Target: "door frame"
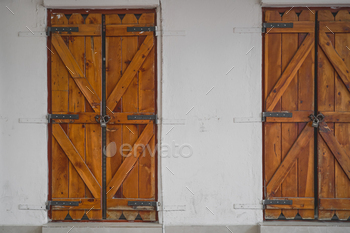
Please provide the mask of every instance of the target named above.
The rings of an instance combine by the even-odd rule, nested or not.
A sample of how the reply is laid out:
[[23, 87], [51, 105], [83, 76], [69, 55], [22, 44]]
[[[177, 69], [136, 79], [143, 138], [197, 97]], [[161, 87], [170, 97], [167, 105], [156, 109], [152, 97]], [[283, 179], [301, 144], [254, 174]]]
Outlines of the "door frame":
[[[124, 9], [90, 9], [86, 8], [82, 9], [47, 8], [47, 27], [51, 27], [51, 14], [58, 13], [70, 14], [75, 13], [86, 14], [90, 13], [111, 14], [124, 14], [131, 13], [135, 14], [148, 13], [155, 13], [155, 22], [158, 29], [161, 24], [160, 18], [161, 12], [159, 5], [158, 7], [145, 9], [136, 8]], [[162, 55], [162, 39], [159, 40], [158, 35], [156, 30], [154, 38], [155, 54], [156, 52], [155, 61], [155, 89], [156, 87], [155, 98], [156, 103], [155, 110], [158, 119], [162, 119], [161, 104], [161, 85], [157, 85], [162, 82], [162, 71], [161, 67]], [[155, 189], [156, 187], [155, 194], [156, 201], [161, 202], [163, 198], [161, 190], [162, 185], [161, 172], [161, 156], [158, 156], [160, 151], [161, 145], [160, 137], [157, 136], [161, 134], [161, 124], [155, 123], [155, 142], [156, 146], [155, 159]], [[48, 192], [47, 201], [52, 199], [52, 127], [52, 123], [48, 123], [47, 155], [48, 163]], [[47, 88], [48, 92], [47, 101], [47, 110], [48, 114], [52, 114], [51, 97], [51, 51], [47, 49]], [[102, 220], [74, 220], [68, 222], [123, 222], [120, 220], [109, 220], [106, 219]], [[161, 210], [157, 210], [156, 218], [156, 222], [161, 223], [163, 222], [163, 215]], [[47, 36], [46, 47], [51, 49], [51, 36]], [[47, 216], [50, 220], [52, 217], [52, 210], [50, 209]], [[51, 220], [54, 222], [61, 221], [59, 220]], [[129, 222], [126, 219], [124, 222]]]
[[[317, 141], [318, 129], [316, 129], [314, 139], [315, 143], [314, 144], [314, 187], [315, 209], [315, 216], [318, 216], [318, 206], [319, 202], [318, 191], [318, 158], [317, 149], [318, 143]], [[262, 86], [261, 99], [261, 108], [263, 112], [265, 108], [265, 51], [265, 37], [266, 33], [261, 33], [262, 37], [262, 70], [261, 88]], [[265, 178], [265, 131], [264, 122], [262, 122], [262, 181], [262, 200], [266, 199], [264, 176]], [[317, 70], [318, 60], [317, 56], [318, 42], [318, 31], [316, 31], [315, 36], [315, 45], [314, 76], [314, 82], [315, 88], [314, 92], [315, 96], [314, 99], [314, 103], [315, 113], [317, 113], [317, 94], [318, 96], [317, 87]], [[274, 10], [283, 13], [287, 11], [292, 9], [297, 12], [305, 10], [306, 6], [302, 6], [294, 7], [291, 3], [289, 7], [280, 7], [276, 6], [262, 7], [262, 22], [266, 21], [265, 20], [265, 12], [268, 10]], [[319, 10], [328, 10], [333, 13], [337, 12], [341, 10], [346, 10], [350, 12], [350, 7], [342, 7], [332, 8], [328, 6], [309, 7], [307, 8], [315, 13]], [[265, 219], [265, 212], [263, 209], [263, 221], [275, 221], [278, 219]], [[303, 221], [326, 221], [315, 218], [313, 219], [308, 219]], [[319, 26], [318, 25], [317, 17], [315, 20], [315, 27]], [[297, 221], [291, 219], [286, 221]], [[337, 222], [344, 222], [342, 219]]]

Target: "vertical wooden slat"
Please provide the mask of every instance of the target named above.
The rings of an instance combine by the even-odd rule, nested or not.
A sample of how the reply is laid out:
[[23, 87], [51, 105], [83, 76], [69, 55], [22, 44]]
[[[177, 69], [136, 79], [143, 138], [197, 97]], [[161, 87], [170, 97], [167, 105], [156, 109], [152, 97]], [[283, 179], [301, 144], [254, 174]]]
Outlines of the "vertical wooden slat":
[[[281, 34], [270, 34], [266, 33], [265, 36], [265, 76], [265, 100], [281, 75]], [[265, 183], [267, 184], [272, 177], [274, 173], [277, 169], [281, 162], [281, 123], [265, 123], [265, 149], [264, 153], [265, 173]], [[278, 11], [265, 11], [265, 21], [281, 21], [281, 17]], [[281, 213], [281, 210], [272, 210], [268, 209], [270, 210], [265, 210], [265, 219], [274, 219], [278, 218]], [[281, 111], [281, 100], [276, 105], [274, 111]], [[275, 196], [280, 196], [281, 192], [279, 188]]]
[[[335, 73], [334, 69], [326, 56], [318, 44], [318, 101], [318, 109], [320, 112], [325, 111], [335, 111], [334, 104], [334, 77]], [[335, 161], [331, 151], [329, 149], [323, 139], [318, 135], [318, 182], [319, 198], [334, 198], [334, 190], [335, 186], [334, 177], [334, 167]], [[334, 17], [329, 10], [319, 10], [318, 13], [318, 21], [333, 21]], [[319, 210], [319, 220], [327, 219], [331, 219], [334, 215], [334, 211], [329, 211]], [[333, 44], [334, 42], [334, 36], [331, 32], [327, 33], [327, 34]], [[334, 124], [329, 122], [328, 126], [334, 130]]]
[[[68, 111], [68, 72], [55, 49], [51, 45], [51, 87], [52, 91], [51, 96], [51, 101], [52, 111]], [[61, 148], [58, 143], [54, 137], [52, 137], [52, 148], [51, 152], [52, 160], [52, 198], [68, 198], [68, 159], [64, 152]], [[53, 14], [51, 18], [51, 24], [68, 24], [68, 21], [64, 14]], [[68, 211], [64, 210], [52, 210], [52, 220], [62, 220], [67, 216]], [[67, 129], [66, 124], [65, 124], [64, 128]]]
[[[69, 112], [85, 112], [85, 99], [83, 95], [72, 78], [69, 78]], [[74, 198], [81, 197], [85, 197], [85, 185], [83, 181], [71, 163], [69, 163], [69, 197]], [[69, 137], [74, 145], [75, 145], [79, 153], [84, 156], [82, 160], [85, 160], [85, 126], [82, 124], [70, 124], [69, 126], [68, 133]], [[84, 71], [85, 65], [85, 37], [78, 37], [70, 36], [69, 39], [69, 47], [70, 51], [77, 62], [81, 70]], [[84, 20], [81, 14], [72, 14], [69, 20], [69, 25], [80, 24], [84, 24]], [[84, 214], [83, 210], [68, 211], [74, 220], [80, 220]]]
[[[86, 163], [89, 168], [102, 188], [102, 169], [101, 171], [102, 163], [102, 148], [101, 143], [102, 137], [101, 126], [98, 124], [86, 124]], [[89, 219], [93, 219], [97, 220], [102, 219], [102, 210], [96, 210], [92, 209], [91, 211], [87, 210]], [[86, 187], [86, 197], [94, 198], [90, 191]]]
[[[298, 34], [297, 33], [293, 34], [281, 34], [282, 46], [282, 70], [284, 70], [292, 59], [298, 48]], [[298, 79], [297, 74], [291, 82], [282, 96], [281, 109], [283, 111], [293, 111], [297, 110], [298, 100]], [[281, 123], [282, 147], [282, 160], [283, 160], [294, 143], [297, 138], [298, 134], [298, 127], [297, 123]], [[297, 193], [298, 189], [297, 185], [297, 162], [295, 162], [289, 173], [285, 179], [281, 186], [281, 197], [297, 197]], [[282, 16], [282, 21], [298, 21], [298, 17], [293, 9]], [[287, 219], [294, 219], [297, 213], [297, 210], [283, 210], [282, 212]]]
[[[135, 76], [133, 80], [127, 89], [122, 98], [122, 112], [138, 112], [138, 76]], [[130, 63], [132, 59], [136, 53], [138, 49], [138, 37], [122, 37], [122, 72], [124, 72]], [[138, 198], [138, 178], [139, 174], [138, 163], [137, 161], [135, 165], [128, 175], [123, 184], [123, 198]], [[136, 141], [139, 136], [139, 131], [137, 125], [123, 125], [123, 144], [128, 144], [132, 146]], [[126, 14], [122, 20], [122, 24], [138, 24], [137, 20], [134, 14]], [[133, 220], [136, 218], [137, 212], [133, 211], [123, 211], [125, 217], [129, 220]]]
[[[101, 92], [102, 80], [102, 58], [101, 60], [102, 52], [102, 44], [101, 37], [97, 36], [85, 37], [85, 52], [86, 56], [85, 65], [85, 75], [91, 86], [96, 93], [101, 100], [102, 98]], [[96, 124], [86, 124], [86, 163], [102, 187], [102, 179], [101, 168], [102, 164], [101, 157], [102, 153], [101, 140], [101, 129], [100, 125]], [[89, 14], [85, 20], [85, 24], [102, 24], [102, 14]], [[102, 210], [85, 210], [89, 219], [96, 219], [94, 220], [102, 219]], [[85, 112], [94, 112], [89, 103], [85, 99]], [[87, 187], [86, 190], [86, 197], [92, 198], [93, 196]]]
[[[335, 112], [345, 112], [350, 110], [350, 94], [346, 87], [337, 73], [335, 73]], [[335, 198], [350, 198], [350, 181], [337, 161], [335, 163]], [[334, 45], [336, 50], [347, 66], [350, 67], [350, 50], [346, 47], [350, 47], [350, 33], [335, 33]], [[339, 143], [348, 151], [350, 150], [350, 143], [349, 139], [350, 135], [350, 123], [335, 123], [335, 135]], [[335, 17], [335, 21], [346, 21], [350, 20], [350, 13], [346, 10], [340, 10]], [[336, 211], [338, 218], [342, 220], [347, 220], [350, 215], [350, 211]]]
[[[155, 114], [155, 48], [153, 47], [140, 69], [139, 74], [139, 112], [144, 113], [151, 113]], [[139, 191], [139, 198], [155, 198], [155, 155], [153, 155], [155, 147], [155, 137], [153, 136], [144, 152], [144, 156], [139, 158], [139, 177], [138, 181]], [[155, 20], [154, 13], [143, 13], [139, 19], [139, 24], [155, 25], [154, 18]], [[139, 211], [141, 218], [145, 221], [156, 221], [153, 211]], [[145, 37], [139, 37], [139, 46], [141, 45]], [[139, 128], [140, 132], [144, 129], [145, 125], [140, 125]]]
[[[121, 64], [122, 60], [121, 59], [122, 55], [121, 50], [121, 37], [106, 37], [106, 97], [108, 98], [112, 91], [119, 81], [121, 77], [121, 71], [122, 73]], [[122, 162], [122, 157], [120, 153], [120, 148], [122, 144], [122, 133], [123, 127], [120, 125], [107, 125], [107, 134], [106, 151], [107, 155], [106, 162], [106, 184], [108, 184], [114, 175], [117, 171]], [[110, 15], [106, 15], [105, 20], [106, 24], [121, 24], [120, 18], [117, 13]], [[122, 211], [114, 210], [107, 210], [107, 219], [118, 220], [122, 213]], [[121, 112], [122, 101], [119, 101], [115, 109], [106, 109], [108, 115], [114, 115], [111, 111], [116, 112]], [[117, 198], [122, 198], [122, 186], [118, 191], [115, 196]], [[106, 187], [107, 191], [113, 187]]]
[[[314, 110], [314, 65], [315, 49], [313, 48], [301, 66], [298, 72], [298, 111], [309, 110]], [[309, 146], [302, 151], [298, 159], [298, 197], [314, 197], [314, 141], [310, 139]], [[315, 16], [312, 12], [306, 9], [300, 13], [299, 17], [299, 21], [315, 21]], [[314, 219], [314, 210], [299, 210], [299, 215], [304, 219]], [[299, 33], [299, 46], [301, 45], [307, 34], [305, 33]], [[298, 123], [299, 134], [304, 127], [306, 123]]]

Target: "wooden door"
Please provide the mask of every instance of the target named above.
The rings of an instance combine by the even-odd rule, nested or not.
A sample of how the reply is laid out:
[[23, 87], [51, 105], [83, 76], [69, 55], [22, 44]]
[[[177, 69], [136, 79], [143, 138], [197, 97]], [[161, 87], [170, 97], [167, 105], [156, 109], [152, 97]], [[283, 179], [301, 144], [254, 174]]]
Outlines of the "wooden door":
[[[156, 142], [154, 118], [156, 114], [156, 97], [155, 44], [154, 31], [128, 32], [128, 27], [151, 27], [155, 25], [155, 13], [127, 14], [103, 14], [97, 11], [92, 11], [88, 14], [75, 13], [71, 14], [51, 13], [50, 53], [50, 111], [52, 118], [49, 125], [51, 142], [50, 171], [51, 187], [49, 201], [65, 201], [65, 205], [51, 205], [51, 220], [101, 220], [106, 219], [120, 221], [157, 221], [156, 206], [133, 207], [129, 205], [128, 201], [156, 201], [156, 159], [155, 146]], [[106, 128], [98, 120], [108, 115], [110, 119]], [[154, 116], [146, 119], [129, 118], [142, 115]], [[65, 27], [69, 32], [55, 31], [55, 27]], [[62, 119], [62, 115], [69, 116], [78, 116], [78, 119]], [[73, 202], [78, 204], [72, 206], [68, 204]], [[55, 115], [60, 115], [59, 119], [55, 119]]]
[[293, 200], [293, 205], [267, 205], [265, 211], [265, 219], [314, 219], [314, 213], [314, 133], [314, 129], [309, 122], [309, 115], [314, 113], [314, 77], [315, 15], [306, 9], [298, 15], [293, 9], [281, 16], [277, 10], [269, 10], [265, 12], [265, 22], [276, 23], [281, 22], [285, 23], [292, 22], [294, 28], [267, 28], [264, 38], [264, 91], [265, 97], [264, 112], [280, 112], [287, 111], [293, 114], [292, 118], [277, 118], [267, 117], [264, 126], [264, 195], [267, 200]]
[[350, 219], [350, 116], [350, 13], [346, 10], [341, 10], [334, 15], [328, 10], [323, 10], [318, 12], [319, 29], [318, 36], [318, 74], [317, 79], [318, 87], [318, 111], [324, 115], [324, 121], [320, 123], [318, 139], [318, 186], [319, 208], [319, 220], [346, 220]]
[[[265, 80], [265, 111], [270, 112], [287, 111], [293, 113], [293, 118], [267, 118], [264, 127], [264, 165], [265, 199], [293, 200], [293, 205], [267, 205], [265, 211], [265, 219], [305, 219], [332, 220], [350, 220], [350, 64], [350, 15], [348, 10], [340, 10], [336, 12], [328, 10], [320, 10], [316, 11], [304, 10], [298, 15], [292, 10], [284, 12], [283, 16], [274, 10], [267, 10], [265, 14], [265, 20], [272, 22], [293, 22], [293, 28], [275, 28], [265, 34], [264, 57]], [[317, 41], [317, 72], [314, 74], [315, 41]], [[316, 113], [319, 123], [313, 125], [308, 115]], [[317, 83], [317, 97], [315, 101], [314, 97], [315, 83]], [[307, 23], [315, 20], [316, 15], [317, 26]], [[313, 193], [316, 185], [318, 193]]]
[[[141, 15], [129, 14], [122, 15], [114, 14], [106, 15], [106, 66], [107, 74], [106, 79], [107, 113], [112, 117], [118, 115], [122, 116], [131, 115], [156, 115], [155, 44], [154, 32], [127, 32], [126, 27], [146, 27], [155, 25], [155, 13], [145, 13]], [[107, 126], [107, 149], [115, 146], [113, 142], [117, 143], [116, 148], [122, 148], [117, 151], [107, 150], [107, 175], [107, 219], [156, 221], [156, 214], [155, 207], [147, 206], [134, 208], [128, 205], [129, 201], [156, 201], [155, 184], [155, 145], [156, 141], [155, 134], [155, 126], [152, 120], [127, 120], [125, 116], [121, 122], [115, 121]]]

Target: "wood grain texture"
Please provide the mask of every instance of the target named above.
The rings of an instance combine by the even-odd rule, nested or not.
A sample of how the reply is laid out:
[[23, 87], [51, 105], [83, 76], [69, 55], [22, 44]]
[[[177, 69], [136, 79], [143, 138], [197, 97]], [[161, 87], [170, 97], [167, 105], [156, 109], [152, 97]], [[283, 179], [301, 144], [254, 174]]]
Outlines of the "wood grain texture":
[[[289, 200], [293, 201], [293, 204], [291, 205], [266, 205], [266, 209], [281, 209], [285, 210], [282, 212], [288, 215], [291, 213], [295, 213], [295, 215], [298, 211], [296, 210], [313, 210], [314, 208], [315, 203], [314, 202], [314, 198], [291, 197], [287, 197], [279, 198], [281, 197], [275, 198], [271, 197], [273, 198], [269, 198], [269, 200]], [[294, 214], [293, 218], [293, 220], [295, 216]]]
[[[153, 31], [148, 31], [132, 32], [128, 32], [127, 29], [129, 27], [150, 27], [150, 24], [145, 24], [139, 23], [141, 24], [131, 24], [113, 25], [106, 25], [106, 36], [113, 37], [111, 36], [116, 36], [120, 37], [121, 36], [125, 37], [130, 36], [132, 37], [137, 36], [143, 36], [154, 35], [155, 32]], [[148, 14], [152, 14], [154, 13], [150, 13]]]
[[[301, 111], [314, 110], [314, 106], [315, 82], [314, 72], [315, 68], [315, 48], [312, 49], [299, 69], [298, 74], [298, 110]], [[298, 196], [307, 198], [312, 197], [314, 200], [314, 184], [315, 180], [314, 173], [314, 141], [310, 139], [309, 145], [300, 152], [300, 155], [297, 161], [298, 165]], [[306, 9], [300, 13], [299, 17], [299, 21], [310, 21], [315, 24], [315, 16], [312, 12]], [[315, 213], [314, 208], [309, 210], [301, 209], [298, 211], [299, 215], [304, 219], [315, 219]], [[299, 33], [299, 45], [301, 45], [308, 33]], [[298, 129], [299, 135], [302, 130], [305, 127], [306, 123], [298, 123]]]
[[312, 49], [314, 45], [314, 34], [310, 32], [301, 45], [284, 71], [282, 75], [270, 93], [266, 100], [266, 110], [268, 111], [272, 111], [283, 94], [297, 73], [300, 67], [306, 58], [309, 53]]
[[[136, 74], [139, 69], [145, 60], [145, 59], [151, 50], [153, 46], [154, 43], [153, 36], [147, 36], [144, 42], [133, 58], [129, 65], [127, 69], [123, 74], [123, 75], [107, 100], [107, 105], [110, 109], [114, 109], [117, 104], [117, 103], [121, 98], [132, 81]], [[125, 40], [127, 38], [124, 38], [124, 42]]]
[[305, 126], [305, 127], [291, 148], [288, 153], [284, 158], [282, 162], [267, 185], [267, 193], [268, 197], [271, 197], [276, 196], [276, 193], [281, 184], [290, 171], [303, 148], [308, 145], [309, 142], [312, 138], [314, 132], [314, 128], [311, 125], [312, 121]]
[[[78, 36], [82, 37], [87, 36], [101, 36], [101, 25], [99, 24], [79, 24], [79, 23], [70, 27], [78, 27], [79, 32], [72, 32], [74, 31], [67, 33], [69, 32], [50, 32], [54, 35], [71, 36]], [[53, 24], [55, 25], [51, 25], [51, 27], [67, 27], [67, 25]], [[83, 21], [82, 23], [84, 23]]]
[[125, 160], [123, 162], [116, 173], [113, 177], [109, 183], [107, 187], [112, 187], [109, 191], [107, 195], [107, 197], [112, 198], [118, 189], [129, 173], [133, 168], [139, 157], [142, 153], [143, 149], [142, 145], [146, 146], [152, 137], [154, 133], [153, 124], [152, 120], [146, 127], [143, 131], [140, 136], [135, 143], [132, 149]]
[[[99, 112], [100, 103], [100, 99], [97, 95], [95, 90], [84, 76], [84, 74], [78, 63], [83, 58], [79, 57], [78, 62], [77, 62], [73, 55], [64, 42], [60, 35], [52, 35], [52, 43], [63, 62], [68, 70], [74, 81], [80, 90], [88, 101], [95, 112]], [[70, 38], [70, 44], [80, 44], [80, 50], [85, 49], [85, 38], [81, 37], [77, 38]], [[79, 45], [70, 45], [71, 48], [76, 51]], [[78, 42], [72, 42], [76, 40]], [[82, 66], [84, 67], [84, 62]]]
[[[348, 212], [349, 209], [350, 211], [350, 198], [320, 198], [319, 203], [320, 201], [319, 206], [320, 210], [337, 210], [342, 212], [338, 212], [338, 214], [341, 213]], [[345, 220], [346, 219], [340, 218], [341, 219]], [[345, 214], [344, 216], [346, 216]]]
[[[265, 72], [264, 76], [265, 88], [264, 92], [266, 101], [267, 96], [275, 85], [282, 73], [281, 67], [282, 65], [281, 55], [282, 51], [281, 38], [281, 34], [272, 34], [268, 33], [265, 34], [264, 63]], [[265, 170], [264, 179], [265, 186], [270, 180], [279, 166], [282, 160], [281, 155], [281, 146], [282, 141], [281, 134], [281, 123], [264, 123], [264, 172]], [[281, 17], [278, 11], [269, 10], [265, 12], [265, 21], [281, 21]], [[281, 215], [281, 210], [265, 210], [265, 219], [276, 219]], [[281, 101], [278, 101], [273, 111], [281, 111]], [[280, 188], [276, 193], [277, 197], [281, 195]], [[266, 105], [264, 107], [266, 111]], [[266, 186], [265, 191], [266, 193]]]
[[87, 166], [84, 160], [75, 147], [59, 124], [53, 124], [52, 129], [53, 127], [53, 135], [65, 153], [76, 170], [93, 195], [94, 197], [99, 198], [100, 196], [101, 187], [95, 177]]
[[[341, 78], [336, 73], [335, 84], [335, 110], [339, 115], [344, 112], [349, 112], [350, 108], [350, 93], [344, 84]], [[350, 198], [350, 181], [347, 176], [344, 172], [339, 162], [335, 162], [335, 198]], [[347, 33], [335, 33], [335, 37], [334, 39], [335, 45], [335, 49], [340, 58], [343, 60], [346, 67], [350, 67], [350, 52], [349, 48], [350, 40], [350, 31]], [[339, 143], [345, 151], [349, 151], [350, 147], [350, 143], [349, 139], [350, 133], [350, 123], [335, 123], [335, 129], [334, 135]], [[347, 10], [340, 10], [335, 17], [335, 20], [338, 22], [348, 21], [349, 26], [350, 15]], [[338, 210], [335, 212], [340, 220], [347, 220], [350, 216], [350, 211]], [[331, 25], [327, 27], [332, 27]]]
[[[317, 102], [319, 112], [327, 111], [334, 112], [335, 108], [335, 71], [332, 65], [323, 51], [319, 44], [317, 48], [318, 59], [317, 84], [318, 93]], [[320, 135], [318, 135], [318, 146], [317, 150], [318, 156], [318, 194], [319, 198], [334, 198], [335, 183], [334, 178], [334, 168], [335, 164], [334, 157], [326, 144]], [[318, 21], [334, 21], [334, 17], [329, 10], [319, 10], [317, 17]], [[333, 211], [329, 211], [319, 210], [319, 220], [330, 220], [333, 216], [335, 212]], [[332, 44], [334, 41], [334, 35], [330, 32], [326, 34], [330, 39]], [[328, 126], [334, 129], [334, 124], [329, 122]]]

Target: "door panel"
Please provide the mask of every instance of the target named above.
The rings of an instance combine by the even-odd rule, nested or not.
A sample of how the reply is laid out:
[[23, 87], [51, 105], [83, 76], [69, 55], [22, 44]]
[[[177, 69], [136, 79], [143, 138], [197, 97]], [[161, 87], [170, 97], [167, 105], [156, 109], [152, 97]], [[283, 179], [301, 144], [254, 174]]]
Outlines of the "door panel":
[[[124, 31], [125, 25], [138, 27], [143, 25], [154, 26], [154, 13], [145, 13], [137, 17], [133, 14], [126, 14], [122, 18], [117, 15], [106, 15], [107, 67], [107, 106], [109, 110], [113, 109], [113, 112], [123, 113], [131, 115], [138, 114], [155, 114], [155, 51], [153, 34], [149, 34], [145, 36], [142, 34], [128, 33]], [[156, 221], [156, 212], [153, 207], [144, 207], [141, 211], [128, 206], [128, 200], [155, 201], [155, 157], [154, 153], [155, 145], [155, 125], [151, 122], [147, 121], [142, 124], [137, 124], [138, 122], [127, 121], [122, 124], [112, 124], [108, 126], [107, 131], [108, 144], [113, 145], [113, 140], [118, 140], [117, 148], [119, 149], [114, 156], [107, 158], [107, 188], [108, 192], [107, 197], [107, 219], [118, 219], [152, 221]], [[141, 142], [146, 148], [142, 149], [140, 156], [134, 151]], [[109, 115], [114, 115], [111, 111], [107, 111]], [[128, 155], [128, 153], [133, 153], [133, 155]]]
[[[350, 110], [349, 76], [350, 58], [350, 52], [349, 48], [350, 40], [350, 33], [348, 29], [350, 28], [350, 15], [348, 11], [341, 10], [334, 16], [329, 10], [325, 10], [319, 13], [319, 41], [318, 52], [319, 56], [318, 65], [318, 109], [320, 113], [324, 114], [326, 123], [322, 124], [319, 129], [318, 144], [319, 157], [318, 161], [319, 193], [319, 220], [326, 220], [334, 219], [347, 220], [350, 216], [350, 207], [348, 203], [350, 200], [349, 161], [350, 137], [350, 125], [346, 119], [339, 118], [348, 114]], [[343, 122], [340, 123], [338, 119]]]
[[302, 11], [298, 16], [293, 9], [282, 16], [277, 11], [271, 10], [265, 12], [265, 22], [292, 22], [299, 26], [293, 28], [275, 29], [267, 30], [265, 37], [265, 64], [264, 68], [265, 102], [265, 111], [272, 112], [288, 111], [293, 113], [293, 118], [268, 118], [264, 124], [264, 141], [265, 199], [293, 200], [293, 205], [269, 205], [265, 211], [265, 219], [310, 219], [314, 219], [314, 190], [313, 186], [314, 174], [314, 144], [312, 139], [315, 131], [309, 122], [308, 116], [313, 113], [314, 109], [314, 28], [313, 28], [315, 17], [309, 10]]
[[[156, 167], [155, 138], [156, 126], [152, 117], [145, 119], [130, 119], [128, 115], [156, 115], [156, 101], [155, 42], [154, 31], [128, 32], [126, 27], [151, 27], [155, 25], [155, 13], [129, 14], [102, 14], [93, 12], [89, 14], [72, 13], [74, 14], [51, 13], [51, 27], [77, 27], [79, 31], [67, 32], [51, 31], [50, 40], [51, 78], [51, 114], [76, 114], [80, 119], [51, 119], [52, 144], [51, 151], [51, 178], [52, 182], [51, 201], [79, 202], [77, 206], [51, 206], [51, 220], [103, 220], [104, 213], [107, 213], [106, 219], [120, 221], [157, 221], [156, 206], [130, 206], [128, 201], [156, 201], [155, 183], [156, 179]], [[97, 119], [105, 111], [110, 118], [106, 128], [106, 146], [103, 150], [105, 132]], [[102, 70], [103, 64], [102, 54], [103, 43], [105, 43], [106, 69]], [[106, 166], [103, 168], [103, 154], [106, 154]], [[102, 193], [103, 183], [107, 188], [106, 193]], [[102, 30], [105, 30], [105, 41], [102, 40], [103, 36]], [[107, 208], [103, 207], [103, 200], [106, 200]], [[104, 76], [106, 88], [102, 88]], [[101, 108], [106, 102], [106, 109]]]

